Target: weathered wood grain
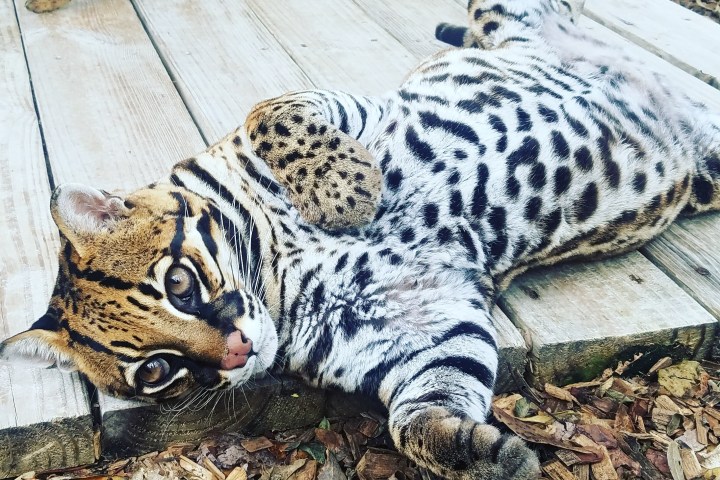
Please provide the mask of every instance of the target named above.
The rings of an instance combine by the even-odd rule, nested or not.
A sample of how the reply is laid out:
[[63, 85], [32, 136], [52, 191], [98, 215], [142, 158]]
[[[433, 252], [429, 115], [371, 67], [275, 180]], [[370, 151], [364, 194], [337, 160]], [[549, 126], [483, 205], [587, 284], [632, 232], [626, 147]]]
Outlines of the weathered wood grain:
[[[55, 230], [48, 211], [49, 185], [38, 122], [33, 104], [30, 83], [12, 2], [1, 2], [0, 7], [0, 119], [0, 266], [0, 339], [19, 333], [45, 312], [53, 283], [52, 275], [57, 267], [57, 242]], [[86, 390], [77, 375], [64, 375], [54, 370], [35, 370], [0, 366], [0, 477], [16, 475], [29, 470], [39, 470], [94, 461], [92, 420]]]
[[585, 14], [602, 24], [619, 33], [634, 43], [659, 56], [681, 69], [720, 89], [720, 64], [718, 60], [717, 47], [720, 36], [720, 25], [669, 0], [588, 0], [585, 5]]
[[[170, 166], [179, 159], [205, 148], [204, 142], [165, 70], [131, 5], [123, 0], [102, 1], [76, 0], [62, 10], [47, 15], [37, 15], [27, 11], [18, 2], [18, 14], [27, 49], [27, 58], [43, 126], [49, 159], [56, 182], [81, 181], [109, 190], [120, 189], [127, 191], [167, 174]], [[86, 431], [72, 430], [67, 419], [53, 424], [38, 435], [48, 446], [43, 450], [26, 443], [15, 443], [21, 455], [44, 461], [45, 457], [66, 455], [45, 466], [65, 467], [93, 461], [92, 425], [84, 389], [73, 377], [58, 375], [56, 382], [65, 390], [58, 393], [40, 390], [42, 404], [53, 405], [66, 397], [75, 398], [85, 417]], [[36, 137], [35, 150], [40, 154], [36, 173], [19, 171], [13, 186], [27, 180], [40, 184], [28, 189], [34, 196], [15, 194], [15, 205], [8, 206], [22, 218], [16, 222], [27, 230], [8, 229], [18, 247], [28, 249], [32, 258], [37, 247], [44, 256], [55, 258], [57, 245], [48, 210], [49, 192], [40, 143]], [[53, 259], [24, 269], [33, 282], [12, 282], [36, 288], [31, 297], [37, 304], [35, 315], [44, 311], [57, 266]], [[42, 388], [48, 372], [36, 372], [26, 376], [23, 388], [15, 390], [20, 415], [30, 414], [37, 408], [31, 401], [24, 401], [23, 395]], [[18, 304], [7, 307], [8, 315], [25, 317], [27, 309]], [[15, 169], [30, 169], [32, 163], [15, 154]], [[86, 437], [89, 449], [77, 449], [83, 457], [72, 456], [74, 445]], [[29, 294], [20, 290], [4, 298], [30, 298]], [[55, 413], [57, 418], [79, 416], [72, 411]], [[16, 138], [23, 138], [17, 130], [23, 123], [16, 118], [14, 125]], [[18, 71], [25, 68], [25, 60], [19, 59]], [[31, 219], [43, 219], [42, 229]], [[13, 258], [2, 252], [3, 262]], [[25, 102], [32, 113], [32, 103], [29, 98]], [[0, 228], [0, 235], [4, 235], [7, 229]], [[15, 17], [0, 15], [3, 20]], [[33, 226], [37, 231], [26, 231]]]
[[394, 38], [377, 24], [353, 3], [330, 0], [316, 0], [310, 3], [304, 0], [285, 0], [280, 8], [274, 3], [261, 0], [247, 0], [267, 28], [271, 30], [278, 41], [313, 82], [320, 88], [347, 90], [359, 94], [383, 94], [387, 89], [395, 88], [416, 64], [416, 58]]
[[718, 238], [720, 238], [720, 218], [716, 213], [692, 218], [682, 219], [678, 221], [662, 235], [641, 250], [644, 254], [717, 318], [720, 318], [720, 252], [718, 252]]
[[463, 7], [452, 1], [436, 1], [423, 3], [422, 7], [418, 9], [418, 2], [411, 0], [396, 0], [389, 2], [382, 0], [353, 0], [357, 5], [373, 20], [395, 38], [418, 59], [428, 57], [451, 46], [435, 39], [435, 28], [439, 23], [444, 22], [459, 25], [467, 25], [467, 1]]
[[134, 10], [128, 2], [121, 0], [94, 1], [78, 0], [53, 13], [40, 15], [18, 8], [20, 23], [26, 41], [27, 57], [44, 129], [50, 164], [57, 182], [83, 182], [108, 190], [133, 189], [168, 174], [170, 166], [179, 160], [204, 149], [205, 145]]
[[277, 96], [289, 91], [312, 88], [312, 83], [245, 2], [212, 1], [199, 3], [180, 0], [157, 1], [153, 0], [133, 0], [143, 21], [173, 77], [184, 100], [204, 135], [211, 143], [243, 123], [248, 110], [260, 100]]
[[[705, 82], [693, 76], [640, 46], [633, 43], [619, 34], [584, 15], [580, 20], [579, 24], [586, 33], [595, 38], [617, 48], [620, 54], [640, 61], [642, 65], [638, 64], [640, 68], [647, 68], [662, 74], [666, 81], [685, 94], [694, 99], [702, 102], [715, 111], [720, 111], [720, 97], [717, 90]], [[715, 40], [716, 46], [719, 41]]]
[[619, 360], [631, 360], [636, 352], [659, 357], [669, 354], [695, 358], [700, 357], [706, 353], [716, 329], [716, 319], [638, 252], [633, 253], [600, 262], [581, 263], [537, 270], [524, 275], [517, 279], [501, 298], [501, 304], [515, 324], [525, 331], [525, 338], [531, 339], [531, 365], [532, 377], [537, 383], [552, 382], [560, 385], [591, 379]]

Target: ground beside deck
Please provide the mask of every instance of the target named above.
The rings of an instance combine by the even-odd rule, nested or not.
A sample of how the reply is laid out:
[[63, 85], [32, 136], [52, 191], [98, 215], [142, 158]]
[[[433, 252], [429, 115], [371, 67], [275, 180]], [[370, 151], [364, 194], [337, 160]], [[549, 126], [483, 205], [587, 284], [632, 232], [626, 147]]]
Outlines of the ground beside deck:
[[[199, 151], [241, 123], [254, 102], [292, 90], [318, 86], [376, 95], [397, 85], [418, 60], [444, 47], [431, 37], [439, 20], [465, 24], [464, 0], [357, 0], [341, 2], [330, 0], [226, 0], [77, 0], [55, 13], [37, 15], [26, 11], [21, 0], [0, 2], [0, 300], [0, 339], [23, 330], [45, 311], [56, 268], [57, 235], [47, 207], [51, 188], [62, 182], [83, 182], [108, 190], [130, 190], [163, 175], [173, 163]], [[543, 270], [520, 277], [502, 298], [496, 315], [503, 345], [502, 387], [510, 386], [514, 371], [534, 381], [569, 381], [588, 377], [620, 358], [641, 352], [651, 355], [703, 356], [712, 342], [720, 312], [720, 215], [680, 221], [659, 239], [637, 252], [607, 261]], [[268, 380], [211, 408], [182, 414], [94, 395], [75, 375], [0, 367], [0, 477], [92, 462], [100, 455], [111, 456], [151, 450], [176, 439], [194, 439], [218, 429], [283, 427], [311, 422], [325, 413], [352, 407], [352, 399], [311, 389], [291, 380]], [[719, 70], [720, 26], [666, 0], [588, 0], [582, 27], [665, 73], [681, 89], [720, 112]]]

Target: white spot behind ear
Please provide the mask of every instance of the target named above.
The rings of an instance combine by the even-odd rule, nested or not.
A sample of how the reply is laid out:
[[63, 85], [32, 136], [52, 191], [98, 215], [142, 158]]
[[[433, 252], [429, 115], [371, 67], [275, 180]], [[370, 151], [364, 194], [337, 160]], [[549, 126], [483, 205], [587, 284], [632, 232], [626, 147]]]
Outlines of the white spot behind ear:
[[77, 367], [72, 359], [57, 348], [50, 340], [55, 333], [43, 331], [29, 330], [14, 336], [0, 343], [0, 364], [39, 368], [51, 368], [55, 367], [66, 372], [76, 371]]

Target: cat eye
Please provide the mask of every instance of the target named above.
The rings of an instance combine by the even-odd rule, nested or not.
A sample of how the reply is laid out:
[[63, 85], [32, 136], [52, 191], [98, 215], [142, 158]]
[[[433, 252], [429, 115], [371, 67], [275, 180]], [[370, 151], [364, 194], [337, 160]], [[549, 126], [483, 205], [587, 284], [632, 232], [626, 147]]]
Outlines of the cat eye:
[[147, 385], [156, 385], [166, 379], [169, 374], [171, 369], [169, 364], [164, 358], [153, 358], [142, 365], [138, 370], [136, 374], [138, 379]]
[[193, 274], [185, 266], [174, 266], [169, 269], [166, 276], [165, 283], [166, 292], [171, 295], [182, 301], [188, 301], [192, 295], [195, 289], [195, 280]]

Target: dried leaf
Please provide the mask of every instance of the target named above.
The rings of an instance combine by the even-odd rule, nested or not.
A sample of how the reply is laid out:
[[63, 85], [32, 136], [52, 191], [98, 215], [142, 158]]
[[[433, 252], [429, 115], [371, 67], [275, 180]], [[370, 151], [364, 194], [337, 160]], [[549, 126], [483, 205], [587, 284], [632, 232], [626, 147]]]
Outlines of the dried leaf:
[[327, 448], [334, 452], [338, 452], [344, 445], [344, 441], [341, 435], [331, 430], [327, 429], [323, 429], [317, 428], [315, 432], [316, 439], [321, 443]]
[[[669, 435], [673, 435], [683, 425], [683, 421], [684, 417], [679, 414], [673, 414], [670, 418], [666, 426], [666, 433]], [[653, 415], [653, 419], [655, 418]], [[658, 423], [660, 422], [655, 422]]]
[[675, 397], [682, 398], [697, 396], [699, 397], [707, 393], [707, 383], [708, 375], [698, 362], [685, 360], [679, 364], [664, 368], [658, 371], [658, 381], [661, 387]]
[[330, 423], [327, 418], [323, 417], [323, 418], [319, 424], [318, 427], [320, 429], [329, 430], [331, 427]]
[[303, 467], [307, 461], [306, 459], [298, 459], [290, 465], [281, 465], [272, 467], [271, 469], [263, 473], [261, 480], [289, 480], [292, 475], [297, 471]]
[[624, 404], [620, 404], [618, 408], [615, 418], [613, 427], [616, 431], [623, 432], [635, 432], [635, 426], [630, 416], [628, 408]]
[[648, 449], [645, 453], [645, 457], [654, 465], [656, 469], [662, 473], [667, 475], [671, 473], [668, 463], [666, 453], [653, 449]]
[[537, 406], [523, 397], [516, 401], [513, 411], [514, 415], [518, 418], [525, 418], [530, 416], [532, 411], [537, 412]]
[[572, 402], [579, 403], [575, 397], [567, 390], [557, 387], [549, 383], [545, 383], [544, 388], [545, 393], [557, 399], [562, 400], [568, 402]]
[[327, 460], [325, 464], [321, 467], [316, 480], [347, 480], [347, 479], [342, 469], [334, 455], [330, 452], [327, 452]]
[[318, 468], [318, 463], [313, 460], [308, 460], [303, 467], [295, 471], [287, 480], [315, 480]]
[[542, 469], [551, 479], [556, 480], [575, 480], [574, 476], [560, 461], [556, 460], [552, 460], [542, 465]]
[[253, 453], [257, 451], [269, 448], [273, 446], [273, 444], [270, 440], [263, 436], [252, 439], [247, 439], [240, 442], [241, 444], [248, 452]]
[[598, 425], [580, 425], [577, 430], [590, 438], [599, 445], [602, 445], [609, 448], [617, 448], [618, 444], [613, 431]]
[[551, 445], [581, 453], [590, 455], [597, 459], [601, 458], [602, 453], [597, 446], [582, 446], [578, 444], [576, 438], [570, 439], [556, 438], [553, 432], [516, 418], [507, 412], [493, 406], [493, 413], [496, 419], [506, 425], [519, 436], [528, 441], [543, 444]]
[[356, 467], [356, 471], [361, 480], [385, 480], [399, 470], [404, 462], [404, 459], [398, 453], [390, 451], [376, 449], [370, 448], [364, 455]]
[[609, 449], [608, 451], [611, 462], [613, 466], [617, 469], [621, 467], [625, 467], [628, 469], [638, 478], [641, 474], [641, 465], [636, 461], [631, 458], [620, 449]]

